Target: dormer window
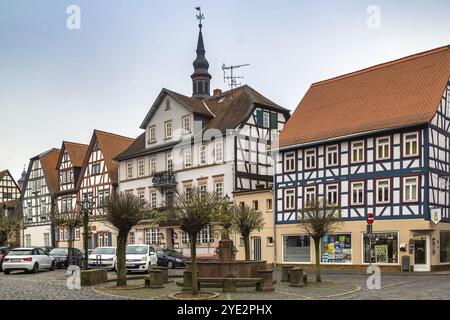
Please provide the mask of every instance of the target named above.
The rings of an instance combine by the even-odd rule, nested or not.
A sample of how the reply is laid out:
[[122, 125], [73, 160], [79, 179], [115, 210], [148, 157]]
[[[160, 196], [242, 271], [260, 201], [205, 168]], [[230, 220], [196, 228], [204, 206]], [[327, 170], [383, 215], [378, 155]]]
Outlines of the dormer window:
[[165, 111], [167, 111], [171, 109], [171, 105], [170, 100], [168, 97], [165, 102]]
[[187, 133], [191, 133], [192, 127], [191, 117], [189, 114], [188, 116], [184, 116], [182, 120], [184, 132]]

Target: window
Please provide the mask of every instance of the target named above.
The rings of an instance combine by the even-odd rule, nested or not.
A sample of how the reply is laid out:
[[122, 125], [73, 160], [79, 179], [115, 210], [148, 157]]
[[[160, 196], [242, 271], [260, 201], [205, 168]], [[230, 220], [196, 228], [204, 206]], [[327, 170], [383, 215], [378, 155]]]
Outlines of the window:
[[385, 204], [390, 203], [390, 182], [389, 178], [384, 180], [377, 180], [376, 183], [376, 203], [379, 204]]
[[351, 185], [351, 205], [363, 205], [364, 203], [364, 182], [352, 182]]
[[189, 236], [187, 232], [182, 231], [181, 240], [183, 244], [190, 243], [189, 238]]
[[309, 150], [305, 150], [305, 169], [312, 169], [316, 168], [316, 149], [307, 149]]
[[192, 128], [191, 117], [192, 116], [185, 116], [182, 118], [183, 128], [186, 133], [191, 133]]
[[108, 198], [110, 194], [109, 190], [101, 190], [103, 191], [99, 191], [98, 196], [98, 207], [103, 207], [105, 206], [105, 202], [107, 198]]
[[139, 192], [141, 193], [138, 193], [138, 197], [141, 204], [145, 204], [146, 200], [145, 202], [145, 196], [143, 192]]
[[335, 235], [326, 235], [322, 237], [321, 246], [321, 261], [324, 263], [346, 263], [350, 264], [352, 261], [352, 249], [351, 234], [337, 234]]
[[206, 145], [201, 145], [199, 148], [199, 164], [201, 165], [205, 165], [207, 163], [206, 154]]
[[382, 233], [384, 232], [374, 232], [371, 241], [365, 232], [363, 236], [364, 256], [364, 263], [379, 263], [383, 264], [390, 263], [398, 263], [398, 233], [390, 232]]
[[403, 202], [417, 202], [418, 200], [418, 181], [419, 181], [418, 177], [404, 177], [403, 180]]
[[273, 209], [273, 200], [271, 199], [267, 199], [266, 202], [266, 210], [268, 211], [272, 211]]
[[252, 205], [253, 209], [255, 210], [259, 210], [259, 204], [258, 200], [253, 200]]
[[166, 156], [166, 167], [167, 171], [168, 171], [172, 172], [173, 170], [173, 164], [172, 153], [167, 153]]
[[418, 151], [418, 133], [416, 132], [416, 133], [403, 134], [403, 156], [405, 157], [409, 157], [418, 156], [419, 152]]
[[285, 193], [285, 197], [284, 201], [285, 205], [285, 209], [290, 210], [296, 209], [295, 208], [295, 190], [291, 189], [292, 190], [286, 190]]
[[155, 143], [156, 141], [156, 127], [157, 126], [153, 125], [149, 127], [148, 132], [148, 143]]
[[285, 158], [284, 167], [286, 172], [290, 172], [295, 171], [295, 152], [285, 153]]
[[150, 202], [151, 208], [156, 208], [157, 206], [157, 193], [155, 192], [151, 192], [150, 195]]
[[213, 232], [213, 231], [210, 225], [208, 225], [198, 233], [197, 240], [198, 243], [210, 243], [214, 241]]
[[128, 179], [132, 179], [133, 177], [133, 164], [132, 162], [128, 162], [127, 165], [127, 177]]
[[283, 236], [283, 262], [289, 263], [292, 262], [304, 262], [308, 263], [311, 262], [310, 252], [311, 250], [310, 241], [310, 237], [305, 235], [296, 235], [294, 236]]
[[192, 195], [192, 187], [190, 186], [186, 187], [184, 189], [184, 194], [186, 198], [186, 199], [190, 199]]
[[69, 159], [68, 154], [67, 152], [64, 152], [62, 160], [62, 162], [68, 162]]
[[167, 111], [171, 109], [171, 103], [169, 98], [168, 97], [165, 101], [165, 111]]
[[64, 234], [65, 236], [64, 229], [65, 228], [59, 228], [59, 239], [60, 241], [64, 241], [65, 239]]
[[134, 232], [130, 232], [129, 243], [130, 244], [135, 244], [135, 234]]
[[316, 196], [316, 187], [314, 186], [310, 187], [306, 187], [305, 190], [305, 206], [308, 207], [314, 205]]
[[207, 190], [207, 186], [206, 184], [202, 184], [200, 185], [199, 186], [199, 190], [201, 195], [202, 195], [206, 194]]
[[190, 168], [192, 165], [192, 161], [191, 148], [189, 147], [184, 149], [184, 167], [186, 168]]
[[334, 166], [338, 165], [338, 146], [336, 145], [332, 145], [334, 146], [327, 146], [326, 149], [326, 165], [329, 166]]
[[274, 241], [273, 237], [267, 237], [267, 246], [272, 246], [274, 245]]
[[450, 263], [450, 232], [441, 232], [440, 235], [440, 263]]
[[376, 160], [385, 160], [390, 158], [390, 137], [381, 137], [376, 139]]
[[159, 242], [159, 229], [157, 228], [147, 228], [145, 229], [144, 230], [145, 244], [149, 245], [154, 244], [158, 244]]
[[351, 162], [354, 163], [359, 163], [364, 162], [364, 141], [356, 141], [351, 143]]
[[45, 233], [43, 234], [44, 238], [44, 246], [50, 246], [50, 235], [49, 233]]
[[95, 175], [100, 174], [100, 163], [96, 163], [92, 164], [92, 175]]
[[93, 149], [93, 151], [95, 151], [99, 150], [99, 144], [97, 140], [94, 144]]
[[270, 114], [266, 112], [264, 112], [263, 115], [263, 127], [268, 128], [270, 127]]
[[215, 182], [215, 192], [217, 196], [217, 197], [222, 198], [223, 196], [223, 182]]
[[156, 157], [151, 157], [150, 160], [150, 175], [154, 175], [155, 174], [157, 169], [156, 166], [156, 159], [157, 161]]
[[168, 121], [166, 122], [165, 123], [165, 138], [167, 139], [171, 139], [172, 137], [172, 121]]
[[144, 159], [140, 159], [139, 161], [138, 159], [138, 177], [143, 177], [145, 174], [144, 167], [145, 169], [144, 163]]
[[338, 185], [336, 184], [332, 184], [334, 185], [326, 185], [326, 197], [327, 205], [329, 205], [334, 206], [338, 204]]
[[219, 141], [215, 143], [215, 161], [218, 162], [222, 162], [223, 160], [223, 145], [222, 141]]
[[76, 229], [75, 227], [75, 240], [80, 240], [81, 236], [80, 229], [78, 226]]

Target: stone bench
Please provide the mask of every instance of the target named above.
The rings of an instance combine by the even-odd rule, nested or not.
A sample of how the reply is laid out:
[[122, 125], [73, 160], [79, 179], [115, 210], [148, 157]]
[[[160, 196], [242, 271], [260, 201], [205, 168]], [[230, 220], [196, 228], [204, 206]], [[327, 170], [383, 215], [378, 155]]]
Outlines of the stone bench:
[[197, 279], [198, 285], [199, 291], [202, 283], [217, 284], [221, 285], [223, 289], [223, 292], [237, 292], [237, 287], [250, 286], [255, 286], [257, 291], [274, 291], [273, 270], [257, 270], [258, 277], [254, 278], [239, 278], [232, 276], [225, 277], [219, 278], [213, 278], [201, 277]]
[[144, 280], [145, 282], [145, 287], [148, 288], [154, 289], [159, 288], [163, 288], [164, 279], [163, 278], [163, 270], [152, 269], [149, 271], [149, 275], [145, 276]]
[[169, 279], [168, 271], [169, 269], [168, 267], [158, 266], [152, 266], [150, 271], [153, 270], [161, 270], [162, 273], [163, 283], [167, 283], [166, 284], [170, 282]]
[[307, 274], [304, 274], [302, 268], [293, 268], [289, 270], [289, 282], [290, 282], [289, 286], [294, 287], [303, 287], [307, 282]]

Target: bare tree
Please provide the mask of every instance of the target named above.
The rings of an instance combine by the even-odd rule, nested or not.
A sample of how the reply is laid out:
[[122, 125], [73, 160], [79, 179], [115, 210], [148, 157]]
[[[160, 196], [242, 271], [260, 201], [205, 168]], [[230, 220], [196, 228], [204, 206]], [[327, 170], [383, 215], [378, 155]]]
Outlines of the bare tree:
[[320, 240], [326, 235], [333, 232], [342, 226], [341, 213], [340, 208], [337, 206], [328, 204], [321, 199], [316, 198], [301, 211], [301, 218], [299, 221], [299, 226], [313, 239], [315, 247], [315, 260], [316, 282], [321, 282], [320, 263], [321, 262], [320, 255]]
[[191, 257], [193, 294], [196, 295], [198, 293], [197, 272], [196, 245], [199, 232], [211, 223], [218, 221], [219, 217], [220, 207], [222, 200], [216, 194], [202, 191], [197, 188], [193, 188], [190, 193], [182, 194], [176, 194], [173, 206], [168, 209], [166, 213], [166, 218], [170, 220], [176, 220], [182, 230], [188, 234], [189, 238]]
[[241, 234], [244, 240], [245, 256], [245, 260], [250, 260], [250, 234], [255, 230], [261, 230], [264, 226], [264, 218], [262, 213], [249, 206], [245, 204], [241, 205], [238, 205], [235, 203], [230, 210], [231, 225], [234, 230]]
[[149, 218], [150, 214], [147, 204], [138, 197], [130, 193], [124, 193], [122, 192], [117, 195], [112, 195], [105, 200], [105, 220], [115, 227], [118, 231], [117, 242], [117, 264], [116, 268], [117, 272], [117, 286], [127, 286], [126, 269], [126, 247], [128, 235], [132, 227], [136, 225], [140, 221]]
[[0, 205], [0, 244], [7, 244], [11, 246], [18, 246], [20, 242], [19, 237], [20, 239], [20, 230], [24, 228], [23, 223], [22, 206], [18, 203], [16, 207], [11, 215], [6, 216], [4, 209]]

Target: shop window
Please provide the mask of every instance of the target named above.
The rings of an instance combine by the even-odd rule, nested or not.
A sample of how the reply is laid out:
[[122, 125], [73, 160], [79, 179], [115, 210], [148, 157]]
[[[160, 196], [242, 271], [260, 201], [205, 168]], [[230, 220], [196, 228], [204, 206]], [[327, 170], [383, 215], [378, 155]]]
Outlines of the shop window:
[[296, 236], [283, 236], [283, 262], [303, 262], [308, 263], [311, 261], [310, 248], [311, 250], [310, 240], [310, 236], [300, 235]]
[[398, 233], [373, 233], [371, 241], [366, 233], [363, 235], [364, 257], [364, 263], [376, 263], [385, 264], [389, 263], [394, 264], [398, 263]]
[[324, 263], [352, 263], [352, 247], [351, 234], [337, 234], [335, 235], [326, 235], [322, 238], [321, 247], [321, 261]]
[[441, 232], [440, 235], [440, 263], [450, 263], [450, 232]]

